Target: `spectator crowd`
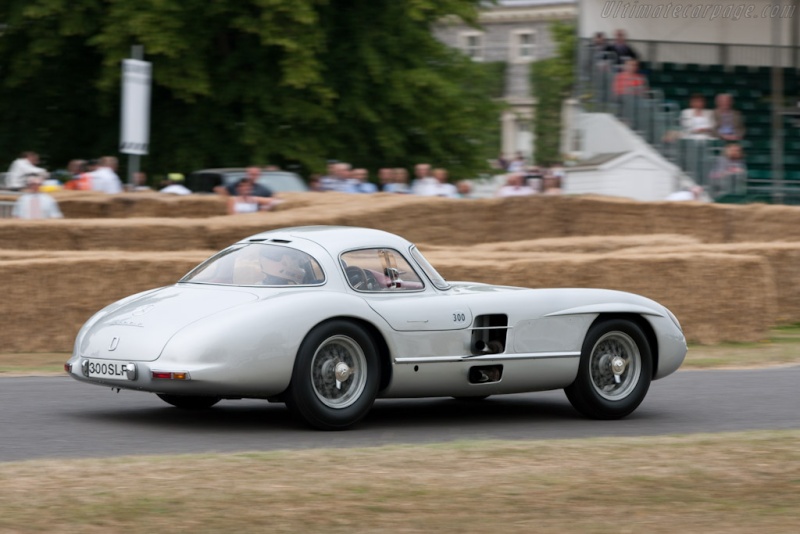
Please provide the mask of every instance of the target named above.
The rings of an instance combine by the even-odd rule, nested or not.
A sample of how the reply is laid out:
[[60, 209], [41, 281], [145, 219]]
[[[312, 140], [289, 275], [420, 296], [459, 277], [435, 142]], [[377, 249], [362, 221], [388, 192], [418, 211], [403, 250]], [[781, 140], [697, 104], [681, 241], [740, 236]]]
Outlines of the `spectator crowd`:
[[[23, 191], [27, 194], [20, 197], [19, 209], [15, 209], [13, 216], [23, 218], [61, 217], [56, 201], [44, 192], [62, 188], [67, 190], [88, 191], [116, 194], [125, 191], [152, 191], [143, 172], [134, 173], [132, 183], [124, 186], [117, 173], [118, 161], [116, 157], [107, 156], [92, 160], [71, 160], [65, 171], [59, 171], [61, 180], [51, 177], [49, 172], [39, 165], [39, 155], [31, 151], [22, 153], [11, 165], [6, 177], [6, 188], [15, 191]], [[349, 162], [329, 161], [325, 175], [312, 175], [309, 180], [309, 191], [366, 194], [379, 192], [434, 197], [459, 198], [474, 198], [474, 181], [465, 179], [452, 182], [448, 170], [425, 163], [415, 164], [413, 179], [405, 168], [382, 168], [377, 171], [377, 183], [371, 181], [367, 168], [354, 168]], [[520, 152], [510, 161], [501, 155], [493, 164], [496, 170], [503, 173], [503, 185], [495, 189], [494, 195], [499, 197], [540, 194], [560, 194], [563, 171], [558, 168], [548, 169], [529, 165], [524, 156]], [[247, 213], [270, 210], [282, 203], [259, 180], [263, 172], [281, 170], [274, 166], [261, 167], [251, 166], [246, 169], [244, 177], [234, 183], [214, 187], [214, 193], [227, 197], [227, 210], [229, 214]], [[162, 194], [189, 195], [193, 192], [186, 187], [184, 174], [168, 173], [158, 189]], [[32, 202], [33, 209], [25, 207]], [[488, 196], [484, 191], [481, 196]]]
[[[689, 106], [680, 113], [680, 130], [668, 132], [664, 140], [670, 144], [678, 142], [678, 164], [702, 183], [706, 183], [713, 198], [736, 188], [734, 182], [744, 183], [747, 173], [741, 141], [745, 138], [745, 128], [741, 112], [735, 109], [732, 94], [720, 93], [715, 96], [715, 109], [707, 109], [704, 96], [700, 94], [692, 94], [689, 98]], [[613, 42], [608, 42], [603, 32], [597, 32], [589, 44], [589, 72], [598, 98], [602, 101], [612, 102], [620, 112], [622, 120], [630, 126], [635, 127], [638, 103], [647, 96], [649, 85], [646, 73], [640, 71], [639, 54], [628, 42], [624, 30], [616, 30]], [[712, 165], [706, 166], [703, 161], [708, 153], [718, 153]]]

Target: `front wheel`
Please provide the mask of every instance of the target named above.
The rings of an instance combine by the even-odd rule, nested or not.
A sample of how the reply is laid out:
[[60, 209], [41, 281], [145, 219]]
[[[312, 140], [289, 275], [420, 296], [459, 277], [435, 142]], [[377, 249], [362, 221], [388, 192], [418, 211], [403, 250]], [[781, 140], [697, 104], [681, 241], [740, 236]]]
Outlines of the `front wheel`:
[[201, 410], [210, 408], [222, 400], [218, 397], [194, 396], [187, 396], [163, 394], [157, 394], [158, 397], [170, 405], [183, 409], [190, 410]]
[[380, 365], [377, 351], [369, 334], [356, 324], [342, 320], [335, 320], [323, 324], [312, 330], [300, 346], [295, 363], [290, 386], [285, 395], [287, 406], [298, 417], [314, 427], [325, 430], [341, 430], [353, 425], [365, 416], [372, 406], [377, 395], [380, 379]]
[[577, 379], [564, 390], [572, 406], [585, 416], [597, 419], [617, 419], [627, 416], [637, 408], [643, 400], [650, 385], [652, 373], [652, 358], [650, 348], [646, 338], [639, 327], [634, 323], [626, 320], [616, 319], [598, 323], [591, 327], [583, 344]]

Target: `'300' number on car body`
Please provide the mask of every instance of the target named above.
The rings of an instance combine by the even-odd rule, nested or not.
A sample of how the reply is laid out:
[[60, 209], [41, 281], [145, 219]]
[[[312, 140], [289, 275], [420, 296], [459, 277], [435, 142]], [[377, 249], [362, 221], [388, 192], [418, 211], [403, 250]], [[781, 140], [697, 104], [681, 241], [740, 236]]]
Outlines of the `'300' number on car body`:
[[453, 322], [460, 323], [465, 322], [466, 320], [466, 315], [462, 312], [456, 312], [452, 314], [453, 320]]

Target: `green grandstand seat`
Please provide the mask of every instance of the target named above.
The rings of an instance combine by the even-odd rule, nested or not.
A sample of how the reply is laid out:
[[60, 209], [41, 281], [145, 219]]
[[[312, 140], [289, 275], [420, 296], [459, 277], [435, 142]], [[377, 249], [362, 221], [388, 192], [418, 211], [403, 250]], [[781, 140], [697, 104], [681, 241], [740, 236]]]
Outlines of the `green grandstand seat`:
[[771, 172], [766, 170], [752, 169], [748, 169], [748, 178], [755, 180], [767, 180], [771, 178]]
[[684, 69], [688, 72], [698, 72], [700, 69], [700, 65], [692, 63], [689, 63], [685, 64]]
[[714, 65], [709, 65], [707, 66], [707, 70], [712, 73], [720, 73], [724, 72], [724, 66], [719, 64], [712, 64]]
[[765, 154], [758, 154], [754, 155], [749, 155], [744, 158], [748, 164], [765, 166], [767, 165], [771, 165], [772, 161], [771, 155]]
[[673, 83], [675, 80], [674, 74], [657, 71], [654, 71], [651, 75], [651, 82], [654, 84], [666, 84]]
[[676, 70], [676, 64], [671, 62], [666, 62], [662, 63], [662, 71], [665, 72], [672, 72]]

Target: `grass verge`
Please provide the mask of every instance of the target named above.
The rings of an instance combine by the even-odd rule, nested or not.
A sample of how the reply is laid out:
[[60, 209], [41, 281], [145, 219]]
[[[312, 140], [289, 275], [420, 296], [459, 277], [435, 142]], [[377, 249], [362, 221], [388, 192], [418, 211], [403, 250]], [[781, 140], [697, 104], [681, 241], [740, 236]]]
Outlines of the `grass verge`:
[[610, 438], [532, 442], [463, 442], [418, 446], [101, 459], [32, 461], [0, 464], [3, 497], [0, 501], [0, 531], [137, 532], [183, 531], [204, 532], [535, 532], [794, 532], [800, 520], [800, 430], [643, 438]]
[[[766, 339], [758, 343], [723, 343], [715, 345], [690, 345], [688, 354], [682, 368], [687, 369], [737, 368], [750, 367], [762, 367], [780, 365], [800, 364], [800, 325], [789, 325], [773, 328]], [[0, 376], [41, 375], [49, 375], [63, 373], [63, 365], [69, 357], [69, 353], [0, 353]]]

